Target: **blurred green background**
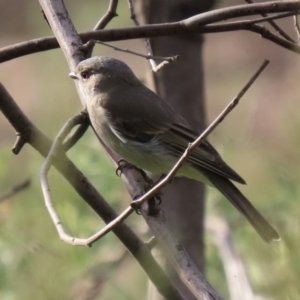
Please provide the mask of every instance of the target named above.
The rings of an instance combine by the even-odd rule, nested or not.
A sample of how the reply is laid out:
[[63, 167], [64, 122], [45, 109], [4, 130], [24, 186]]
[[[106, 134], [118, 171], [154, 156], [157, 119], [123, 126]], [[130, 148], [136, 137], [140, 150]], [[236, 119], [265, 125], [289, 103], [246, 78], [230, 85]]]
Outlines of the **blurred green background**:
[[[300, 299], [300, 263], [299, 259], [300, 237], [299, 219], [300, 215], [300, 155], [298, 150], [300, 145], [300, 121], [298, 109], [299, 95], [299, 59], [297, 55], [262, 39], [248, 31], [206, 35], [205, 40], [205, 74], [208, 120], [212, 120], [237, 93], [265, 58], [270, 59], [271, 63], [247, 94], [239, 105], [213, 134], [210, 139], [228, 163], [246, 179], [248, 186], [240, 187], [255, 205], [280, 232], [283, 241], [269, 245], [263, 243], [245, 220], [213, 190], [209, 190], [208, 215], [218, 214], [226, 218], [231, 226], [238, 249], [247, 267], [255, 292], [273, 299]], [[111, 267], [111, 263], [124, 254], [124, 246], [110, 233], [91, 248], [73, 247], [60, 241], [44, 206], [38, 175], [43, 159], [30, 146], [26, 146], [17, 157], [12, 154], [11, 148], [15, 140], [15, 133], [4, 117], [0, 113], [0, 195], [27, 178], [31, 178], [31, 187], [0, 204], [0, 295], [3, 300], [28, 299], [146, 299], [147, 277], [137, 264], [129, 255], [117, 266]], [[30, 119], [51, 138], [55, 136], [66, 120], [82, 110], [72, 81], [68, 76], [68, 68], [61, 50], [53, 50], [16, 59], [0, 65], [0, 80]], [[90, 130], [74, 149], [70, 150], [70, 157], [115, 209], [120, 211], [126, 207], [130, 200], [121, 181], [115, 174], [114, 169]], [[2, 47], [34, 38], [53, 35], [44, 19], [37, 1], [21, 0], [0, 0], [0, 46]], [[103, 223], [79, 198], [57, 172], [53, 171], [51, 175], [51, 186], [57, 207], [68, 230], [75, 236], [86, 237], [102, 227]], [[89, 31], [107, 9], [108, 1], [68, 1], [66, 5], [78, 31]], [[207, 275], [212, 285], [227, 298], [228, 294], [223, 268], [216, 249], [208, 233], [206, 239]], [[97, 45], [94, 55], [109, 55], [123, 60], [129, 64], [143, 81], [149, 73], [147, 61]], [[117, 18], [113, 19], [107, 28], [131, 26], [132, 22], [125, 1], [120, 1]], [[144, 240], [148, 238], [147, 228], [141, 217], [134, 215], [127, 221]], [[113, 43], [136, 51], [145, 52], [143, 42], [135, 40]], [[278, 22], [292, 34], [293, 20]], [[93, 286], [96, 295], [86, 298], [80, 294], [84, 291], [91, 291]], [[228, 0], [219, 3], [219, 7], [242, 3]]]

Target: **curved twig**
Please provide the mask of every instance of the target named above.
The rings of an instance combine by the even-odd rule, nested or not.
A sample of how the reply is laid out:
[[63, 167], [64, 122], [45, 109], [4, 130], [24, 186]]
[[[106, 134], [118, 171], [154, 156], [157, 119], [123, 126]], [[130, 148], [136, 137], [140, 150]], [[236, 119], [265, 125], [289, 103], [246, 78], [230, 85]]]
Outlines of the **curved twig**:
[[[148, 247], [139, 238], [126, 224], [121, 223], [113, 229], [114, 233], [136, 259], [160, 291], [165, 291], [164, 295], [168, 295], [167, 299], [181, 299], [175, 291], [168, 288], [169, 284], [169, 280], [164, 273], [151, 254]], [[116, 213], [101, 196], [89, 181], [64, 154], [60, 154], [58, 159], [54, 161], [55, 168], [61, 173], [74, 189], [97, 214], [107, 223], [118, 217]], [[29, 144], [43, 156], [46, 157], [53, 142], [47, 137], [27, 118], [0, 82], [0, 109], [4, 115], [17, 132], [21, 132], [25, 129], [27, 133], [25, 141]]]

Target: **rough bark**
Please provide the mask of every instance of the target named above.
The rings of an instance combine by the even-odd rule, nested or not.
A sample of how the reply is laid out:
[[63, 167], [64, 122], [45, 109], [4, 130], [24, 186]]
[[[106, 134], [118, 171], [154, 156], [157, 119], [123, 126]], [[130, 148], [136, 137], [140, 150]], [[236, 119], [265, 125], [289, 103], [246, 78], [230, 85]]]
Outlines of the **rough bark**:
[[[192, 128], [201, 133], [205, 125], [205, 111], [203, 77], [203, 63], [202, 59], [203, 43], [203, 37], [198, 35], [191, 35], [187, 36], [163, 37], [150, 39], [154, 55], [163, 56], [169, 56], [173, 54], [180, 54], [181, 60], [164, 68], [158, 73], [154, 75], [155, 86], [158, 93], [166, 100], [172, 103], [176, 110], [180, 112], [182, 116], [186, 118]], [[179, 237], [181, 242], [194, 260], [200, 269], [204, 270], [204, 260], [203, 253], [204, 249], [203, 238], [204, 194], [204, 186], [200, 183], [185, 179], [175, 179], [173, 184], [164, 189], [163, 202], [162, 207], [171, 226]], [[147, 24], [173, 22], [183, 19], [210, 9], [215, 1], [197, 1], [171, 0], [165, 1], [153, 0], [151, 1], [138, 1], [138, 19]]]
[[[203, 37], [199, 35], [191, 35], [187, 36], [162, 37], [151, 39], [151, 44], [154, 55], [161, 56], [169, 56], [178, 54], [182, 57], [179, 62], [167, 66], [153, 76], [156, 92], [164, 99], [170, 102], [173, 106], [188, 122], [191, 127], [199, 132], [203, 131], [205, 124], [205, 109], [203, 75], [204, 77], [202, 56], [203, 50]], [[204, 228], [204, 213], [205, 203], [204, 198], [205, 194], [204, 185], [200, 183], [186, 179], [185, 178], [175, 179], [173, 183], [163, 190], [163, 200], [162, 207], [170, 226], [200, 270], [204, 271], [204, 244], [203, 240]], [[137, 12], [138, 18], [142, 23], [146, 24], [174, 22], [208, 10], [212, 7], [215, 1], [195, 1], [175, 0], [161, 1], [157, 0], [147, 1], [139, 1], [137, 3]], [[179, 281], [175, 279], [177, 275], [173, 274], [173, 280]], [[167, 264], [170, 274], [172, 272]], [[185, 293], [189, 294], [187, 290]]]

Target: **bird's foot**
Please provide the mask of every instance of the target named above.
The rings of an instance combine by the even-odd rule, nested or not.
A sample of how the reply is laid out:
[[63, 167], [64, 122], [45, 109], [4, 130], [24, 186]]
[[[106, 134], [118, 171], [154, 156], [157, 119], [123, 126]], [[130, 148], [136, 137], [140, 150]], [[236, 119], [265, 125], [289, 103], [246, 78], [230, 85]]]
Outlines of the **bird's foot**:
[[140, 172], [143, 178], [148, 185], [153, 184], [153, 181], [147, 176], [146, 172], [130, 163], [123, 159], [120, 159], [117, 163], [118, 166], [116, 170], [116, 175], [120, 177], [123, 173], [124, 169], [128, 168], [129, 169], [134, 169]]
[[[162, 202], [161, 195], [162, 197], [162, 193], [161, 191], [157, 191], [156, 194], [149, 199], [147, 200], [148, 204], [148, 215], [154, 215], [158, 214], [160, 210], [160, 206]], [[137, 214], [141, 214], [140, 209], [141, 204], [143, 204], [138, 200], [140, 199], [142, 195], [139, 195], [135, 197], [131, 204], [131, 207], [136, 210]], [[148, 179], [147, 185], [145, 187], [146, 192], [150, 190], [160, 181], [162, 177], [160, 177], [156, 180], [154, 181], [151, 179], [147, 177]]]

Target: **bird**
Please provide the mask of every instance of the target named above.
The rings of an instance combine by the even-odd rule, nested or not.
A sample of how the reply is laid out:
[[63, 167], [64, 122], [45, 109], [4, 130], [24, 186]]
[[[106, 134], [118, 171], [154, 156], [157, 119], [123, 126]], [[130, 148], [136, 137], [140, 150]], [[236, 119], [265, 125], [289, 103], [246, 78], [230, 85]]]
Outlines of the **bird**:
[[[186, 120], [167, 102], [143, 84], [135, 75], [128, 65], [118, 59], [102, 56], [96, 56], [82, 61], [76, 66], [75, 71], [68, 74], [72, 78], [79, 81], [79, 86], [83, 96], [92, 126], [97, 134], [108, 147], [129, 163], [149, 173], [156, 174], [167, 174], [185, 151], [189, 143], [193, 142], [199, 135], [189, 127]], [[268, 242], [280, 240], [280, 236], [277, 232], [231, 181], [246, 185], [245, 181], [241, 176], [225, 163], [215, 148], [205, 139], [191, 154], [175, 176], [184, 177], [202, 182], [216, 188], [239, 212], [243, 214], [264, 241]]]

